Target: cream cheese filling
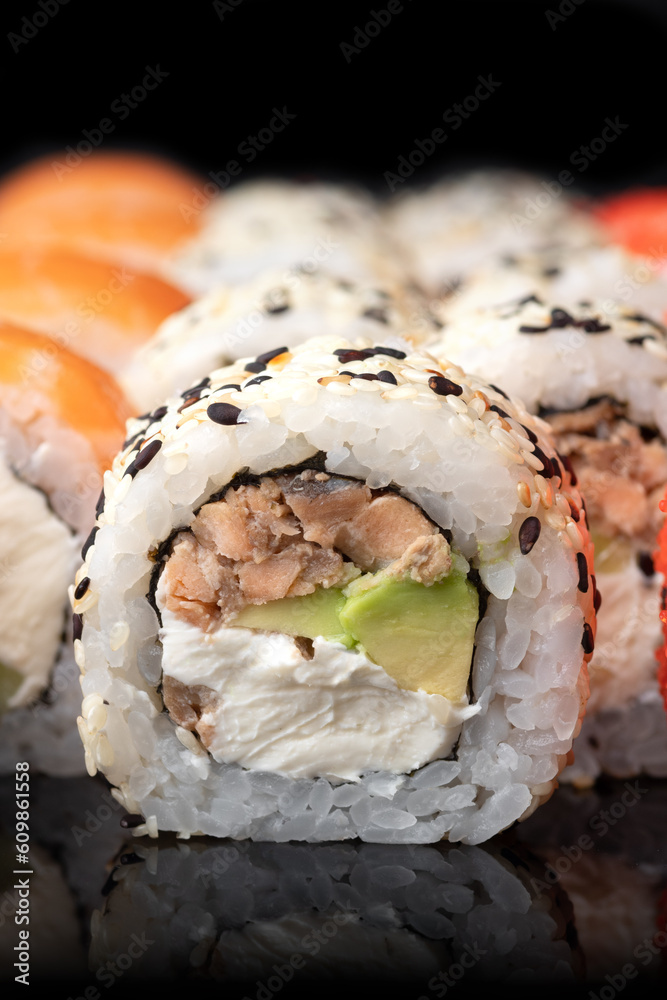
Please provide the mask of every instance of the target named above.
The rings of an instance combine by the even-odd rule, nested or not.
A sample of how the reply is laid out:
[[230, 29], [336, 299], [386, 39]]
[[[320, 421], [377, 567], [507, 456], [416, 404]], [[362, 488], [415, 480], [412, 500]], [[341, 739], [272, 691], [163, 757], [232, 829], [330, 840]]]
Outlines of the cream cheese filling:
[[313, 659], [304, 659], [291, 636], [224, 626], [207, 634], [162, 607], [158, 585], [157, 597], [162, 617], [163, 673], [186, 685], [205, 685], [218, 695], [203, 712], [197, 728], [214, 759], [297, 778], [323, 777], [335, 781], [358, 781], [364, 771], [406, 773], [449, 754], [455, 744], [464, 720], [480, 711], [465, 698], [455, 703], [440, 695], [401, 689], [382, 667], [372, 662], [360, 647], [350, 651], [338, 643], [318, 638], [313, 641]]

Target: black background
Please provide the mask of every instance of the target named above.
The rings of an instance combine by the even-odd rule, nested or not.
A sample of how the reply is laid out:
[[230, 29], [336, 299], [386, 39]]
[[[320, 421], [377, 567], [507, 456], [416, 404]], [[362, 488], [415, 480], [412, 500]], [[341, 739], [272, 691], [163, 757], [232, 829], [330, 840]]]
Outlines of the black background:
[[[663, 70], [667, 36], [667, 4], [661, 0], [563, 0], [501, 2], [404, 0], [401, 10], [360, 51], [343, 53], [341, 43], [354, 44], [356, 32], [387, 6], [387, 0], [352, 4], [288, 4], [259, 0], [232, 0], [231, 4], [178, 0], [174, 5], [69, 1], [36, 30], [29, 22], [45, 20], [37, 0], [2, 7], [0, 37], [3, 129], [0, 168], [7, 169], [34, 155], [76, 147], [107, 116], [115, 125], [101, 146], [147, 149], [170, 156], [205, 173], [222, 170], [229, 159], [241, 160], [243, 178], [272, 173], [335, 178], [356, 177], [387, 193], [384, 174], [442, 123], [443, 112], [473, 92], [481, 75], [501, 84], [457, 130], [445, 127], [449, 138], [416, 170], [409, 182], [426, 181], [443, 169], [479, 163], [515, 164], [556, 176], [577, 149], [599, 136], [608, 116], [627, 126], [613, 143], [574, 177], [589, 191], [609, 190], [631, 183], [667, 183]], [[251, 163], [237, 154], [240, 142], [269, 124], [275, 106], [297, 116]], [[114, 102], [140, 84], [149, 65], [170, 75], [123, 119], [109, 111]], [[53, 10], [58, 0], [42, 0]]]

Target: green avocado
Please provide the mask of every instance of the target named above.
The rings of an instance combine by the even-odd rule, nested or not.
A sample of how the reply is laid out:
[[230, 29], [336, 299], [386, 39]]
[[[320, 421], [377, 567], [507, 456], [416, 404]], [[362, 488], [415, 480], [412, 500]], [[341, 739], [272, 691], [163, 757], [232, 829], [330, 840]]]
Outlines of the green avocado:
[[377, 583], [367, 586], [367, 577], [355, 582], [348, 588], [349, 597], [339, 614], [340, 620], [346, 631], [363, 646], [370, 659], [379, 664], [404, 689], [442, 695], [455, 702], [465, 696], [472, 658], [474, 639], [478, 618], [478, 595], [476, 589], [462, 574], [453, 573], [440, 582], [427, 587], [415, 581], [395, 579], [378, 574]]
[[339, 642], [350, 648], [355, 645], [355, 640], [346, 632], [339, 618], [339, 614], [345, 603], [345, 598], [340, 589], [331, 588], [327, 589], [320, 588], [311, 594], [302, 596], [282, 598], [262, 605], [250, 605], [244, 608], [230, 624], [236, 626], [258, 629], [313, 639], [321, 637], [330, 641]]
[[24, 679], [20, 673], [0, 662], [0, 715], [4, 714], [7, 710], [9, 701], [19, 688]]

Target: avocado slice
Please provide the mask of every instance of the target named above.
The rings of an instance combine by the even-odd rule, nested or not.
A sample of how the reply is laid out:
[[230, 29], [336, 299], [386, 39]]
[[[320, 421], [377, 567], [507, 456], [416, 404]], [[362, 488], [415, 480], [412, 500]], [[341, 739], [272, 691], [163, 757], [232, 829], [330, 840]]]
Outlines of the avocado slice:
[[9, 701], [19, 688], [24, 679], [22, 675], [17, 671], [0, 662], [0, 715], [7, 711]]
[[478, 617], [478, 595], [475, 587], [461, 573], [453, 573], [442, 581], [428, 586], [409, 580], [396, 579], [378, 574], [374, 582], [364, 577], [350, 585], [347, 591], [350, 595], [339, 613], [341, 624], [364, 648], [369, 657], [383, 668], [404, 689], [442, 695], [455, 703], [465, 696], [471, 666], [474, 640]]
[[355, 645], [355, 641], [342, 625], [338, 615], [346, 602], [341, 590], [333, 588], [328, 589], [318, 588], [314, 593], [302, 596], [284, 598], [268, 602], [262, 605], [248, 605], [229, 623], [233, 626], [247, 627], [313, 639], [319, 637], [341, 643], [349, 648]]

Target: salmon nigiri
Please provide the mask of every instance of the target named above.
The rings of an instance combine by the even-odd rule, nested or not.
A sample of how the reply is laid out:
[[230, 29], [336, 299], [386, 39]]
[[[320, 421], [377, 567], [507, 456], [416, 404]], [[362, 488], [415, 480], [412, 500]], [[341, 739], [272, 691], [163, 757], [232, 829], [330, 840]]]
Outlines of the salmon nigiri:
[[202, 181], [194, 174], [161, 158], [129, 152], [94, 152], [72, 163], [65, 153], [39, 159], [17, 169], [0, 182], [0, 230], [4, 235], [4, 245], [9, 248], [57, 244], [101, 259], [149, 270], [159, 269], [162, 261], [176, 246], [195, 235], [199, 227], [199, 212], [192, 212], [192, 204], [201, 197]]

